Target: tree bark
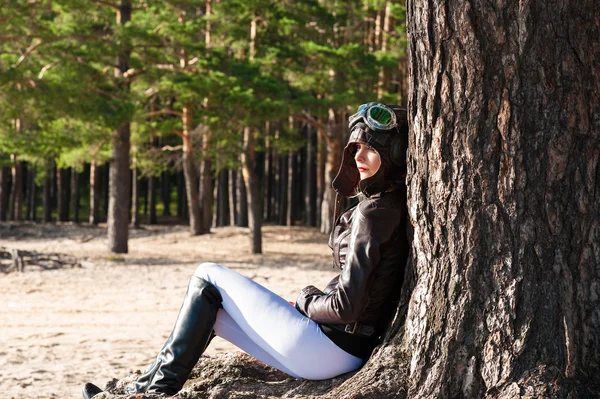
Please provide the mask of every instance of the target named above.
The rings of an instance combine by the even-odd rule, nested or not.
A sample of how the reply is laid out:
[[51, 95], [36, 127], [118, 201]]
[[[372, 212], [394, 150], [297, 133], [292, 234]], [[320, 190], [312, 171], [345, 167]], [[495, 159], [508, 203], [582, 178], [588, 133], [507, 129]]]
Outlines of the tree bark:
[[139, 170], [137, 167], [137, 158], [135, 157], [133, 158], [132, 177], [132, 195], [131, 216], [131, 220], [130, 225], [134, 228], [139, 228], [140, 224], [140, 191]]
[[242, 227], [248, 227], [248, 204], [247, 199], [246, 186], [243, 177], [242, 169], [240, 168], [237, 172], [238, 179], [237, 190], [237, 200], [236, 214], [237, 226]]
[[69, 183], [68, 169], [61, 168], [57, 168], [56, 172], [57, 178], [57, 195], [58, 221], [64, 222], [69, 220], [69, 188], [68, 181]]
[[147, 180], [148, 182], [148, 186], [147, 193], [148, 201], [147, 224], [152, 225], [157, 224], [156, 202], [157, 192], [158, 178], [155, 176], [149, 176]]
[[230, 168], [229, 173], [228, 198], [229, 220], [229, 226], [236, 226], [236, 213], [237, 201], [236, 194], [238, 181], [237, 176], [236, 170]]
[[316, 186], [316, 160], [315, 153], [316, 148], [315, 135], [312, 126], [306, 125], [306, 131], [307, 137], [305, 170], [306, 172], [305, 185], [306, 183], [304, 200], [305, 204], [305, 222], [307, 226], [316, 226], [316, 201], [317, 197]]
[[330, 108], [329, 115], [328, 128], [324, 138], [326, 142], [327, 152], [325, 163], [325, 169], [323, 185], [323, 198], [321, 208], [321, 220], [320, 231], [329, 235], [333, 226], [334, 209], [336, 194], [332, 187], [332, 182], [338, 171], [341, 160], [342, 145], [341, 138], [341, 127], [345, 125], [342, 114]]
[[37, 217], [36, 212], [36, 192], [35, 175], [36, 173], [34, 165], [28, 165], [27, 171], [26, 188], [26, 213], [25, 218], [29, 221], [36, 221]]
[[199, 235], [204, 233], [200, 204], [198, 175], [198, 169], [195, 162], [193, 148], [190, 136], [191, 130], [192, 117], [191, 113], [192, 111], [190, 107], [183, 107], [183, 166], [185, 183], [188, 206], [190, 231], [191, 235]]
[[262, 217], [259, 194], [258, 179], [256, 175], [255, 163], [254, 139], [252, 130], [245, 126], [243, 136], [243, 151], [241, 155], [242, 167], [242, 173], [246, 187], [248, 210], [248, 218], [250, 245], [250, 253], [255, 254], [262, 253], [262, 238], [261, 233], [262, 221]]
[[213, 218], [213, 208], [214, 190], [212, 178], [212, 163], [208, 153], [209, 143], [208, 145], [209, 137], [208, 135], [203, 138], [203, 159], [201, 163], [201, 187], [200, 191], [201, 199], [201, 208], [203, 224], [202, 229], [203, 233], [209, 233]]
[[52, 198], [52, 188], [53, 182], [52, 178], [54, 171], [53, 162], [49, 161], [46, 172], [44, 180], [43, 195], [43, 212], [42, 221], [47, 223], [51, 221], [52, 217], [52, 211], [53, 207]]
[[12, 154], [11, 159], [13, 163], [12, 168], [12, 181], [10, 197], [9, 208], [10, 220], [20, 221], [23, 220], [23, 165], [16, 154]]
[[80, 222], [79, 214], [80, 212], [80, 185], [79, 172], [75, 168], [71, 168], [71, 198], [70, 205], [72, 210], [73, 216], [72, 220], [76, 223]]
[[[108, 231], [108, 250], [114, 253], [128, 253], [129, 206], [130, 196], [130, 172], [129, 167], [130, 145], [130, 123], [127, 122], [113, 133], [111, 138], [112, 148], [112, 156], [110, 165], [109, 188], [109, 202], [107, 219]], [[129, 81], [123, 76], [129, 67], [130, 48], [125, 43], [117, 55], [115, 72], [118, 88], [124, 95], [130, 91]], [[131, 0], [121, 0], [117, 14], [117, 21], [118, 25], [124, 25], [131, 20]]]
[[10, 168], [3, 165], [0, 169], [0, 221], [7, 221], [7, 215], [9, 199], [10, 177]]
[[170, 205], [171, 207], [171, 188], [170, 173], [164, 170], [161, 174], [161, 191], [160, 189], [161, 196], [161, 200], [164, 206], [163, 211], [163, 216], [171, 216]]
[[404, 342], [409, 398], [511, 397], [525, 391], [530, 380], [544, 383], [531, 397], [597, 397], [600, 392], [591, 393], [592, 382], [600, 382], [600, 255], [599, 147], [600, 137], [600, 74], [600, 27], [594, 1], [542, 2], [509, 1], [492, 6], [447, 0], [435, 3], [418, 0], [409, 0], [411, 91], [409, 107], [414, 135], [410, 147], [410, 215], [414, 230], [416, 287], [409, 305]]
[[186, 218], [186, 212], [185, 212], [187, 208], [186, 204], [187, 200], [186, 193], [185, 179], [183, 171], [179, 171], [177, 174], [177, 217], [183, 220]]
[[[89, 217], [89, 223], [94, 225], [99, 223], [99, 207], [100, 191], [101, 187], [100, 182], [100, 168], [97, 164], [96, 161], [92, 161], [90, 167], [90, 194]], [[46, 188], [46, 184], [44, 187], [44, 193]]]

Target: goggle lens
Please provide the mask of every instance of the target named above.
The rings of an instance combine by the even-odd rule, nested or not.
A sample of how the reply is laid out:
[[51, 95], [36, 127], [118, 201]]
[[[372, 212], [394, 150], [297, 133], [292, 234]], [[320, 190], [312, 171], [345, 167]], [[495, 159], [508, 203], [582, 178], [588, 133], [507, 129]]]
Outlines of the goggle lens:
[[360, 106], [355, 114], [349, 117], [349, 125], [351, 129], [355, 122], [361, 119], [372, 129], [379, 130], [389, 130], [395, 128], [397, 125], [394, 113], [392, 109], [385, 105], [380, 103], [371, 103], [363, 104]]
[[390, 111], [386, 109], [379, 107], [372, 107], [369, 111], [369, 116], [376, 121], [383, 125], [387, 125], [392, 120], [392, 116]]

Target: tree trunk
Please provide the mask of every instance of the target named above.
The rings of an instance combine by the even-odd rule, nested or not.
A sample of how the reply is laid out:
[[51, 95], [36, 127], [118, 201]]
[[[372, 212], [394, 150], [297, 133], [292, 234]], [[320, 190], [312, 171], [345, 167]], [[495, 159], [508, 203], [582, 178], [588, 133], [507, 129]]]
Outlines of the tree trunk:
[[57, 168], [57, 197], [58, 201], [57, 205], [58, 211], [58, 221], [64, 222], [69, 220], [69, 189], [68, 184], [69, 178], [68, 173], [68, 169], [61, 168]]
[[295, 152], [290, 150], [287, 156], [287, 179], [286, 196], [288, 205], [286, 215], [286, 226], [293, 226], [295, 221], [295, 216], [296, 210], [294, 198], [295, 198], [295, 194], [294, 189], [295, 185], [294, 178], [295, 174], [295, 170], [294, 166], [295, 164], [296, 156]]
[[252, 131], [249, 127], [245, 127], [243, 135], [243, 151], [241, 155], [242, 165], [242, 173], [246, 187], [248, 210], [248, 218], [250, 245], [250, 253], [255, 254], [262, 253], [262, 238], [261, 233], [262, 221], [262, 217], [259, 194], [258, 179], [256, 175], [255, 164], [254, 137]]
[[7, 221], [7, 215], [9, 199], [9, 192], [10, 184], [9, 186], [10, 176], [10, 167], [1, 166], [0, 169], [0, 221]]
[[323, 198], [321, 208], [321, 220], [320, 231], [329, 235], [333, 226], [334, 208], [336, 195], [331, 184], [337, 173], [340, 165], [342, 149], [341, 135], [341, 127], [345, 124], [343, 120], [344, 119], [340, 113], [330, 109], [329, 112], [329, 119], [328, 128], [325, 137], [327, 149], [323, 187]]
[[289, 179], [288, 160], [289, 156], [287, 155], [279, 155], [279, 165], [278, 169], [280, 178], [279, 181], [280, 183], [278, 188], [279, 192], [278, 199], [279, 197], [279, 202], [278, 225], [286, 225], [286, 220], [289, 202], [288, 199], [288, 183]]
[[158, 178], [155, 176], [149, 176], [147, 180], [148, 184], [147, 194], [148, 200], [147, 224], [152, 225], [157, 224], [156, 202], [157, 194], [157, 190]]
[[[94, 225], [99, 223], [99, 202], [101, 185], [100, 184], [100, 168], [95, 161], [92, 161], [90, 168], [90, 194], [89, 217], [89, 223]], [[46, 189], [46, 186], [44, 186], [44, 193]]]
[[132, 197], [131, 216], [131, 220], [130, 225], [135, 228], [139, 228], [140, 224], [140, 191], [139, 170], [137, 167], [137, 161], [136, 157], [133, 158], [132, 179]]
[[306, 186], [304, 199], [305, 205], [305, 222], [307, 226], [316, 226], [316, 200], [317, 196], [316, 187], [316, 161], [315, 152], [316, 148], [315, 135], [312, 126], [308, 125], [306, 127], [307, 140], [306, 149], [306, 160], [304, 169], [306, 174], [305, 181]]
[[600, 74], [600, 30], [595, 2], [533, 2], [509, 1], [490, 7], [449, 0], [435, 3], [418, 0], [409, 0], [411, 95], [409, 105], [414, 136], [411, 140], [409, 206], [414, 235], [416, 287], [409, 305], [404, 340], [395, 340], [400, 370], [406, 370], [408, 398], [453, 398], [564, 397], [590, 398], [599, 396], [600, 366], [600, 253], [600, 203], [597, 199], [600, 186], [600, 120], [596, 111], [600, 108]]
[[47, 223], [51, 221], [52, 217], [53, 202], [52, 201], [52, 188], [53, 182], [52, 178], [54, 171], [53, 163], [54, 162], [50, 161], [47, 166], [44, 180], [43, 193], [43, 212], [42, 221]]
[[203, 159], [201, 163], [201, 187], [200, 191], [201, 199], [201, 207], [203, 224], [202, 229], [203, 233], [209, 233], [213, 218], [213, 207], [214, 189], [212, 179], [212, 163], [208, 153], [210, 136], [206, 135], [203, 140]]
[[198, 235], [203, 234], [202, 217], [200, 206], [199, 188], [198, 181], [198, 169], [194, 160], [194, 153], [190, 137], [192, 118], [190, 107], [184, 107], [183, 112], [183, 127], [184, 131], [183, 136], [183, 166], [187, 198], [189, 215], [189, 223], [191, 235]]
[[186, 195], [185, 179], [183, 171], [179, 171], [177, 174], [177, 218], [184, 220], [186, 217], [186, 212], [185, 212], [187, 208], [186, 203], [187, 202]]
[[228, 197], [229, 220], [229, 225], [234, 226], [236, 225], [236, 207], [237, 203], [236, 194], [237, 187], [238, 182], [236, 170], [230, 168], [229, 173]]
[[246, 186], [243, 177], [242, 169], [240, 168], [237, 172], [238, 180], [237, 187], [237, 191], [236, 195], [238, 200], [237, 202], [236, 213], [237, 226], [242, 227], [248, 227], [248, 204], [247, 199]]
[[10, 220], [20, 221], [23, 220], [23, 171], [23, 165], [16, 154], [12, 154], [11, 159], [13, 163], [12, 168], [12, 183], [10, 197], [9, 208]]
[[31, 221], [36, 221], [37, 217], [36, 210], [36, 190], [35, 177], [36, 171], [34, 166], [29, 164], [27, 169], [26, 194], [26, 220]]
[[[131, 196], [130, 187], [129, 157], [130, 143], [130, 123], [127, 122], [113, 133], [111, 138], [112, 150], [112, 157], [110, 162], [109, 199], [107, 220], [108, 228], [108, 250], [114, 253], [128, 253], [128, 247], [127, 243], [129, 236], [129, 200]], [[129, 68], [129, 56], [132, 50], [124, 43], [117, 56], [115, 74], [119, 91], [124, 95], [130, 91], [129, 82], [123, 75]], [[131, 0], [121, 0], [116, 20], [119, 25], [124, 25], [131, 20]]]
[[218, 174], [218, 191], [217, 195], [218, 207], [218, 212], [217, 225], [220, 227], [224, 226], [229, 225], [229, 214], [228, 201], [229, 197], [228, 190], [228, 173], [227, 169], [221, 169]]
[[80, 185], [79, 172], [75, 168], [71, 168], [71, 199], [70, 203], [73, 215], [72, 221], [79, 224], [80, 202]]
[[273, 198], [272, 200], [273, 192], [273, 184], [274, 180], [273, 171], [273, 150], [271, 147], [268, 137], [265, 140], [265, 164], [264, 168], [265, 172], [265, 181], [263, 213], [263, 220], [267, 221], [271, 221], [273, 218], [272, 212], [273, 208]]
[[161, 201], [164, 207], [163, 210], [163, 216], [171, 216], [170, 208], [171, 204], [171, 188], [170, 173], [164, 170], [161, 174], [161, 191], [160, 189], [161, 197]]

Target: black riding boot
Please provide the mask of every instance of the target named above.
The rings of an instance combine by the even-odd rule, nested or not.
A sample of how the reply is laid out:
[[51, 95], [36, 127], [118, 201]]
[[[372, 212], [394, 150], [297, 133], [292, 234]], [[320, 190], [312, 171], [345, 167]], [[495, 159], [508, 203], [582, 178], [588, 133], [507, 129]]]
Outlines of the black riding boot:
[[[214, 336], [213, 328], [217, 313], [221, 306], [222, 298], [217, 289], [209, 282], [196, 276], [192, 276], [181, 308], [173, 330], [154, 362], [135, 384], [128, 387], [128, 393], [161, 393], [169, 395], [174, 395], [182, 388], [193, 368]], [[89, 383], [83, 387], [83, 398], [88, 399], [103, 391], [93, 384]]]
[[213, 328], [218, 310], [221, 306], [222, 298], [216, 287], [204, 279], [193, 276], [190, 281], [185, 297], [172, 333], [158, 355], [155, 361], [130, 389], [131, 393], [161, 393], [172, 395], [178, 392], [182, 388], [193, 368], [213, 336]]

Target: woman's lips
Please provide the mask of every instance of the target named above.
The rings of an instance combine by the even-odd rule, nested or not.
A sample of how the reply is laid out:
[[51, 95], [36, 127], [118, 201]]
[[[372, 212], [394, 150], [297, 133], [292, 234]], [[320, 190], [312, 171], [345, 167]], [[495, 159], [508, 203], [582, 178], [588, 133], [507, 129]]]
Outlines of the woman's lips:
[[367, 170], [369, 169], [362, 167], [358, 167], [359, 172], [369, 171]]

